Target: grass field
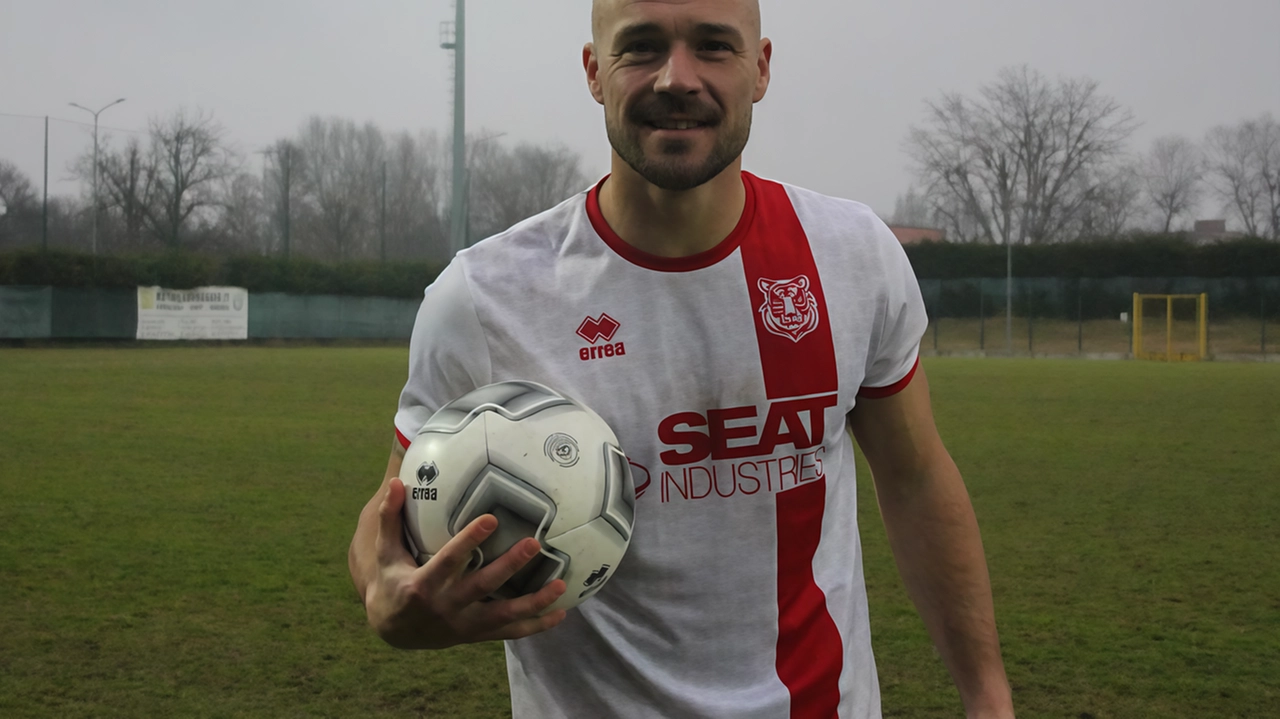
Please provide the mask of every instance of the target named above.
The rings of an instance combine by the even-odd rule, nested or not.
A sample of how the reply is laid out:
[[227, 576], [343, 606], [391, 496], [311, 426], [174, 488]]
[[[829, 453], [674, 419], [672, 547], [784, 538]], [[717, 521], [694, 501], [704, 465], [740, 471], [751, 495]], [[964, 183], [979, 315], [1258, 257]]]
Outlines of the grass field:
[[[501, 648], [490, 644], [434, 654], [389, 650], [369, 633], [346, 574], [345, 552], [356, 514], [380, 476], [389, 443], [390, 417], [407, 360], [404, 349], [0, 349], [0, 717], [507, 717]], [[927, 362], [941, 429], [967, 477], [984, 530], [1009, 672], [1021, 717], [1274, 717], [1280, 700], [1280, 373], [1279, 365], [936, 359]], [[863, 483], [862, 519], [873, 626], [887, 717], [959, 717], [957, 698], [897, 580], [867, 483]]]

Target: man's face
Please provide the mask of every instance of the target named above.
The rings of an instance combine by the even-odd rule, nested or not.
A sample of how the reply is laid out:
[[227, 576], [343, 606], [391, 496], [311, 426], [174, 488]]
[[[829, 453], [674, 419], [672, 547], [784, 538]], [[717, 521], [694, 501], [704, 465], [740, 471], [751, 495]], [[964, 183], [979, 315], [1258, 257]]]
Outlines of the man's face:
[[740, 156], [749, 138], [753, 104], [762, 99], [768, 86], [771, 46], [767, 40], [760, 40], [758, 7], [755, 0], [596, 0], [593, 16], [594, 43], [584, 48], [584, 63], [593, 97], [604, 106], [608, 137], [616, 153], [632, 168], [653, 185], [668, 190], [685, 190], [700, 186], [718, 175]]

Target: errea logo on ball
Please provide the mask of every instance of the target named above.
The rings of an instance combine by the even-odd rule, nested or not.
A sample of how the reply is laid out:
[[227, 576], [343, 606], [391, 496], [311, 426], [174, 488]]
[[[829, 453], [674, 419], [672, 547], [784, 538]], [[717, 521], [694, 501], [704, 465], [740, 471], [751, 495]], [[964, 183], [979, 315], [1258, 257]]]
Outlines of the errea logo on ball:
[[626, 352], [624, 342], [610, 344], [622, 325], [606, 313], [602, 313], [598, 318], [586, 317], [575, 332], [593, 346], [580, 348], [579, 354], [581, 361], [587, 361], [624, 356]]

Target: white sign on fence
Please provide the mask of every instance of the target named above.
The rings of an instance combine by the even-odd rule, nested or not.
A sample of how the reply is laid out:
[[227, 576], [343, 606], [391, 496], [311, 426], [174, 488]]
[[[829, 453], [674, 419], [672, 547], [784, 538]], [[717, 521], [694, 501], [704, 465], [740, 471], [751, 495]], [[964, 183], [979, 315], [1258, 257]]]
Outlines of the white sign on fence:
[[242, 340], [248, 338], [248, 291], [242, 288], [230, 287], [205, 287], [186, 290], [175, 290], [156, 287], [138, 287], [138, 311], [137, 340]]

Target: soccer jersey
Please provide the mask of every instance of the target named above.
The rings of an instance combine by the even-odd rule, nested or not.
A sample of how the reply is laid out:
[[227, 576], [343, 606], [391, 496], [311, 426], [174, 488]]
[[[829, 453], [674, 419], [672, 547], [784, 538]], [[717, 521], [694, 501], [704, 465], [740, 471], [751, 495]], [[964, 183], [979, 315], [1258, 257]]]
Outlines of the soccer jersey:
[[611, 231], [598, 208], [600, 185], [463, 252], [426, 291], [411, 340], [410, 370], [394, 423], [405, 444], [438, 407], [477, 387], [511, 378], [537, 381], [584, 402], [611, 424], [631, 462], [637, 500], [633, 539], [609, 584], [552, 630], [505, 644], [515, 719], [599, 718], [858, 719], [881, 716], [856, 520], [855, 463], [845, 419], [860, 398], [889, 396], [906, 386], [914, 372], [926, 317], [915, 277], [896, 238], [868, 207], [742, 173], [747, 200], [737, 228], [715, 248], [687, 258], [661, 258], [637, 251]]

